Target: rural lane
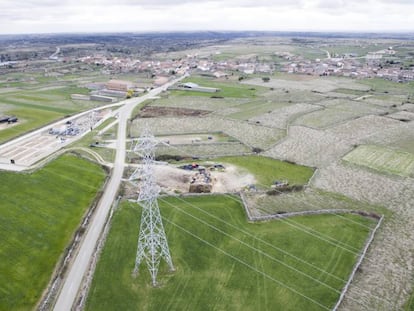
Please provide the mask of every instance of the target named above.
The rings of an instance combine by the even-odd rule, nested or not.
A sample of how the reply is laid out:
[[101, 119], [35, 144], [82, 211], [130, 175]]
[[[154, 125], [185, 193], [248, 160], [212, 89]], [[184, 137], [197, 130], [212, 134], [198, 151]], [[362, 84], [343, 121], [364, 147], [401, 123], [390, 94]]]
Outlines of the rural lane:
[[186, 77], [186, 75], [171, 81], [163, 86], [152, 90], [145, 95], [141, 97], [129, 99], [124, 101], [124, 106], [119, 109], [118, 121], [118, 133], [116, 145], [116, 156], [111, 177], [98, 204], [97, 208], [81, 245], [77, 255], [69, 269], [54, 307], [54, 311], [70, 311], [73, 305], [92, 256], [96, 245], [104, 226], [109, 212], [121, 182], [125, 164], [126, 146], [126, 138], [127, 122], [133, 110], [137, 105], [150, 98], [157, 95], [172, 85]]

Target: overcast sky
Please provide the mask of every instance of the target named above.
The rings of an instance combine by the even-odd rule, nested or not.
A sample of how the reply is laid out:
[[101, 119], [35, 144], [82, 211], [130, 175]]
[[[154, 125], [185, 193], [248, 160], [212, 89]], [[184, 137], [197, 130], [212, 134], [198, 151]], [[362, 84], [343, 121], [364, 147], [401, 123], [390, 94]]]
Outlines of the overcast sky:
[[414, 31], [414, 0], [191, 0], [43, 0], [0, 0], [0, 34], [76, 32], [167, 31], [180, 30], [252, 30], [297, 31]]

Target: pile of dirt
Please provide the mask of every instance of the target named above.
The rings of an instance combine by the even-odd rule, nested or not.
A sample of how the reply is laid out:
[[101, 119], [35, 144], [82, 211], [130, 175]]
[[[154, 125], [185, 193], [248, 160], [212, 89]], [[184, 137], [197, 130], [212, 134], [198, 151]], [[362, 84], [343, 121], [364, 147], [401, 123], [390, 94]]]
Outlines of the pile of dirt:
[[191, 116], [193, 117], [206, 115], [211, 111], [193, 109], [187, 108], [167, 107], [151, 106], [143, 107], [137, 117], [145, 118], [168, 117]]
[[[157, 165], [155, 168], [155, 175], [157, 183], [165, 193], [188, 193], [192, 178], [196, 172], [192, 171], [188, 171], [169, 165]], [[220, 193], [235, 192], [239, 191], [250, 184], [254, 184], [255, 182], [254, 176], [245, 172], [241, 171], [236, 167], [226, 165], [225, 171], [221, 172], [215, 171], [211, 172], [212, 186], [209, 190], [213, 193]]]
[[208, 184], [204, 183], [203, 184], [199, 183], [200, 184], [190, 184], [189, 191], [191, 193], [211, 193], [212, 188], [212, 184]]

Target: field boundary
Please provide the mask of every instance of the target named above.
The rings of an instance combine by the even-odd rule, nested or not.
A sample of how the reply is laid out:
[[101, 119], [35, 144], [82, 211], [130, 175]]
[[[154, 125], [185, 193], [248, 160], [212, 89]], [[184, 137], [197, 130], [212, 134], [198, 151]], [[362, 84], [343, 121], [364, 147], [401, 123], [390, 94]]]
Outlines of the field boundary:
[[260, 216], [251, 216], [249, 205], [245, 196], [244, 192], [240, 192], [239, 195], [242, 200], [243, 206], [246, 212], [247, 217], [249, 221], [253, 222], [264, 221], [275, 219], [287, 218], [291, 217], [300, 216], [310, 215], [331, 214], [338, 214], [340, 213], [355, 214], [366, 217], [370, 217], [376, 219], [380, 219], [384, 216], [380, 216], [374, 213], [362, 211], [346, 209], [330, 209], [312, 210], [304, 211], [290, 212], [271, 214]]
[[382, 215], [377, 224], [375, 228], [373, 229], [365, 246], [362, 253], [360, 255], [358, 260], [354, 266], [354, 267], [348, 280], [341, 292], [340, 297], [337, 302], [335, 306], [333, 307], [332, 311], [337, 311], [339, 307], [344, 299], [347, 292], [355, 276], [355, 275], [367, 253], [368, 249], [372, 243], [375, 235], [377, 231], [381, 225], [384, 218], [384, 215]]
[[266, 221], [270, 220], [287, 218], [297, 216], [313, 215], [332, 214], [341, 214], [345, 213], [350, 214], [356, 214], [365, 217], [370, 217], [375, 219], [379, 219], [377, 224], [373, 230], [372, 230], [363, 250], [353, 268], [349, 278], [342, 290], [339, 299], [331, 311], [337, 311], [339, 307], [343, 301], [348, 290], [362, 262], [365, 257], [368, 250], [374, 239], [376, 233], [383, 221], [384, 215], [379, 216], [378, 214], [362, 211], [342, 209], [335, 209], [315, 210], [295, 212], [290, 212], [277, 214], [273, 214], [261, 216], [251, 216], [247, 201], [243, 192], [240, 192], [239, 195], [242, 200], [243, 206], [245, 210], [248, 221], [253, 222]]

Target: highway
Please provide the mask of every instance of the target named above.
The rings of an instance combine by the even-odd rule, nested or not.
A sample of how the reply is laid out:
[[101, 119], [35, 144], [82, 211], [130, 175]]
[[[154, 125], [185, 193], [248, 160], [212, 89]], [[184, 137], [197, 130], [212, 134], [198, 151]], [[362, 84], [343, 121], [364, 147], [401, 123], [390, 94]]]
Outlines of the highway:
[[96, 245], [104, 226], [109, 212], [121, 182], [125, 164], [126, 148], [126, 138], [127, 122], [133, 110], [137, 105], [150, 98], [156, 95], [187, 76], [185, 75], [157, 88], [152, 90], [144, 96], [123, 101], [124, 106], [119, 109], [118, 126], [118, 133], [116, 145], [116, 156], [111, 177], [107, 185], [103, 195], [98, 205], [89, 227], [81, 244], [78, 253], [69, 269], [54, 307], [54, 311], [70, 311], [73, 305], [92, 256]]

